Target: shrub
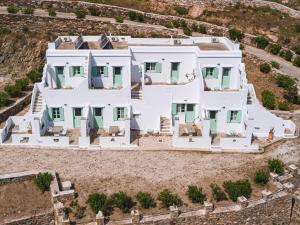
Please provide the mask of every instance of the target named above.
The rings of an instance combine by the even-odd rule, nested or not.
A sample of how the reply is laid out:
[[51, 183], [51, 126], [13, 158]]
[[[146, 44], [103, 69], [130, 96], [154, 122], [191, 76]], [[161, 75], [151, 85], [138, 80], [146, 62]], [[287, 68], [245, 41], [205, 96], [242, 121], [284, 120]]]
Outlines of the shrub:
[[22, 91], [21, 87], [17, 85], [6, 85], [4, 89], [7, 94], [9, 94], [9, 96], [13, 97], [17, 97], [21, 95], [21, 91]]
[[33, 83], [40, 81], [41, 77], [40, 73], [38, 71], [34, 70], [30, 71], [30, 72], [26, 74], [27, 78]]
[[289, 110], [289, 106], [288, 102], [284, 101], [282, 101], [278, 103], [278, 109], [284, 111], [288, 111]]
[[48, 15], [51, 17], [55, 17], [56, 15], [56, 13], [54, 9], [53, 8], [49, 8], [48, 11]]
[[285, 90], [289, 90], [295, 86], [296, 84], [294, 78], [293, 78], [288, 75], [281, 74], [277, 74], [276, 78], [276, 82], [278, 86], [284, 88]]
[[76, 16], [78, 19], [82, 19], [85, 18], [88, 13], [87, 12], [85, 9], [78, 8], [74, 10], [74, 12]]
[[137, 13], [137, 21], [142, 22], [144, 22], [145, 19], [143, 14], [141, 13]]
[[188, 36], [191, 36], [192, 34], [192, 33], [191, 29], [187, 27], [183, 27], [183, 33]]
[[220, 186], [214, 183], [212, 183], [211, 185], [210, 183], [211, 190], [212, 188], [213, 197], [217, 202], [225, 200], [227, 200], [227, 197], [225, 193]]
[[271, 53], [275, 55], [277, 55], [280, 51], [282, 47], [280, 46], [282, 45], [276, 44], [270, 44], [269, 50], [270, 52]]
[[269, 171], [267, 170], [259, 169], [261, 170], [257, 170], [255, 173], [254, 178], [255, 183], [262, 185], [264, 185], [268, 183], [269, 179]]
[[292, 61], [293, 55], [293, 53], [289, 50], [285, 50], [287, 51], [283, 50], [281, 51], [280, 52], [280, 56], [283, 58], [288, 61]]
[[173, 205], [180, 206], [182, 205], [182, 201], [177, 194], [173, 194], [167, 189], [166, 189], [161, 192], [160, 192], [158, 196], [158, 200], [161, 201], [162, 206], [166, 208], [168, 208]]
[[83, 207], [78, 204], [78, 200], [72, 200], [72, 203], [71, 201], [70, 206], [72, 210], [73, 211], [76, 218], [78, 219], [82, 219], [84, 216], [85, 211], [85, 207]]
[[7, 27], [0, 27], [0, 35], [3, 35], [11, 33], [11, 29]]
[[300, 33], [300, 23], [299, 23], [295, 25], [295, 31], [298, 33]]
[[271, 172], [274, 172], [280, 175], [282, 175], [284, 172], [284, 163], [279, 159], [272, 159], [268, 161], [268, 165]]
[[99, 12], [97, 7], [93, 6], [89, 6], [91, 7], [88, 7], [88, 9], [90, 13], [90, 15], [95, 16], [99, 16], [100, 14], [100, 12]]
[[252, 190], [251, 185], [248, 179], [243, 179], [245, 180], [231, 181], [225, 181], [223, 184], [223, 186], [225, 190], [228, 194], [230, 199], [233, 201], [237, 201], [237, 198], [241, 196], [248, 198], [251, 196]]
[[280, 68], [280, 64], [279, 63], [275, 61], [271, 61], [271, 66], [274, 68], [279, 69]]
[[34, 13], [34, 9], [33, 8], [28, 6], [29, 7], [26, 7], [22, 8], [22, 13], [25, 14], [33, 14]]
[[133, 21], [137, 19], [137, 13], [134, 11], [129, 11], [128, 14], [129, 19]]
[[123, 16], [115, 16], [115, 21], [118, 23], [123, 23], [124, 21], [124, 20]]
[[243, 39], [244, 35], [245, 34], [241, 33], [243, 32], [235, 28], [231, 28], [230, 30], [229, 28], [229, 35], [230, 39], [235, 40], [241, 41]]
[[17, 85], [21, 87], [21, 90], [26, 90], [26, 89], [29, 84], [29, 80], [26, 78], [22, 78], [24, 79], [18, 79], [15, 81], [15, 85]]
[[132, 200], [132, 198], [125, 193], [123, 192], [117, 192], [119, 193], [114, 193], [111, 197], [112, 203], [117, 207], [123, 211], [121, 212], [127, 213], [129, 212], [132, 207], [133, 207], [134, 203]]
[[240, 44], [239, 49], [242, 50], [246, 49], [245, 48], [245, 45], [241, 43]]
[[201, 25], [199, 25], [196, 31], [200, 33], [205, 34], [207, 33], [207, 30], [205, 26]]
[[294, 65], [298, 67], [300, 67], [300, 56], [299, 56], [295, 57], [295, 58], [293, 62], [293, 66]]
[[187, 195], [190, 200], [194, 203], [198, 203], [203, 204], [206, 199], [206, 195], [202, 192], [202, 188], [201, 187], [193, 186], [188, 186]]
[[108, 197], [103, 193], [93, 193], [88, 196], [87, 204], [88, 203], [94, 213], [97, 214], [100, 210], [106, 215], [110, 214], [111, 210], [111, 203]]
[[181, 20], [180, 23], [180, 27], [183, 27], [181, 28], [187, 27], [187, 22], [185, 20]]
[[2, 107], [8, 105], [9, 101], [9, 96], [6, 92], [0, 91], [0, 107]]
[[300, 45], [296, 45], [298, 46], [294, 46], [293, 49], [297, 55], [300, 55]]
[[138, 192], [136, 196], [135, 196], [137, 200], [141, 206], [143, 208], [147, 209], [151, 207], [155, 207], [156, 205], [154, 198], [152, 197], [150, 193], [142, 192]]
[[173, 27], [178, 28], [181, 26], [180, 22], [176, 20], [174, 20], [173, 22], [172, 20]]
[[7, 12], [10, 13], [14, 14], [18, 13], [19, 9], [20, 8], [14, 5], [11, 5], [7, 7]]
[[45, 191], [49, 191], [50, 189], [50, 185], [53, 178], [51, 174], [47, 172], [43, 173], [39, 173], [39, 174], [35, 176], [33, 180], [36, 186], [44, 193]]
[[271, 66], [267, 63], [264, 63], [260, 64], [260, 71], [264, 73], [269, 73], [271, 70]]
[[264, 106], [269, 109], [275, 109], [275, 97], [274, 93], [268, 90], [264, 90], [262, 93], [262, 98], [263, 106]]
[[180, 15], [184, 15], [188, 14], [188, 11], [190, 11], [186, 8], [182, 6], [177, 5], [177, 6], [174, 7], [175, 11]]
[[259, 48], [264, 49], [268, 46], [269, 42], [268, 39], [264, 38], [266, 37], [260, 36], [258, 37], [256, 37], [255, 40], [256, 46]]

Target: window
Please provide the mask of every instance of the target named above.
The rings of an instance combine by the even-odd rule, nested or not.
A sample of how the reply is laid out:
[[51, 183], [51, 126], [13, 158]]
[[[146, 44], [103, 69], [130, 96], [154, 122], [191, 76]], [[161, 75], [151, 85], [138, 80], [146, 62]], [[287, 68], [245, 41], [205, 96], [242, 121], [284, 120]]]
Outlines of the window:
[[59, 75], [63, 75], [64, 73], [64, 67], [62, 66], [57, 66], [56, 68], [55, 66], [56, 72], [56, 74]]
[[223, 76], [229, 76], [230, 74], [230, 72], [231, 68], [223, 68]]
[[52, 108], [53, 119], [55, 120], [56, 119], [60, 119], [60, 112], [59, 108]]
[[80, 71], [80, 66], [74, 66], [73, 69], [73, 75], [75, 76], [76, 75], [80, 75], [81, 74]]
[[233, 111], [228, 111], [227, 120], [228, 123], [240, 123], [241, 121], [241, 111], [239, 110], [231, 110]]
[[194, 110], [194, 104], [187, 104], [187, 111], [189, 112], [193, 112]]
[[82, 116], [82, 109], [80, 108], [74, 108], [74, 115], [77, 116]]
[[114, 75], [121, 75], [121, 73], [122, 67], [114, 67]]
[[206, 71], [206, 77], [209, 77], [214, 75], [214, 68], [207, 68]]
[[178, 71], [179, 69], [179, 63], [173, 63], [171, 64], [172, 66], [171, 70], [172, 68], [172, 71]]
[[49, 111], [50, 120], [59, 121], [63, 121], [64, 119], [64, 112], [62, 107], [54, 107], [56, 108], [51, 108]]
[[185, 112], [186, 111], [186, 107], [185, 106], [187, 105], [183, 104], [177, 104], [177, 113], [181, 112]]
[[156, 63], [152, 63], [154, 62], [150, 63], [146, 63], [146, 70], [145, 68], [146, 72], [156, 72]]
[[105, 67], [104, 66], [100, 66], [98, 67], [97, 68], [97, 73], [99, 76], [104, 75], [105, 71], [104, 70]]
[[102, 116], [102, 108], [94, 108], [94, 112], [95, 116]]
[[117, 120], [125, 119], [125, 108], [121, 107], [123, 108], [120, 107], [118, 108], [117, 109]]
[[202, 73], [205, 78], [215, 79], [219, 78], [218, 77], [219, 70], [218, 67], [206, 67], [202, 69]]

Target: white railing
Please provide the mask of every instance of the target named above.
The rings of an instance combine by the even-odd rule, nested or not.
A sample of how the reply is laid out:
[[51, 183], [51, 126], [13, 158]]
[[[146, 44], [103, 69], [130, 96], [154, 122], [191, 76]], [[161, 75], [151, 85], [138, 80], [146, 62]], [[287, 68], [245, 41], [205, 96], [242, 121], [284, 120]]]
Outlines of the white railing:
[[33, 89], [31, 99], [30, 108], [30, 112], [33, 113], [34, 105], [37, 93], [39, 89], [38, 88], [37, 82], [36, 84], [35, 82]]

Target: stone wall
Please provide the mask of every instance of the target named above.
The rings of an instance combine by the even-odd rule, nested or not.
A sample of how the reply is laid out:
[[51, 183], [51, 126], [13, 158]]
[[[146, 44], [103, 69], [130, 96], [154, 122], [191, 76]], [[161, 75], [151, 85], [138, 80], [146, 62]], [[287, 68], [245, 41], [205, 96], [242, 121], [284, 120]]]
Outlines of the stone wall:
[[23, 97], [15, 102], [13, 105], [8, 107], [1, 111], [0, 112], [0, 123], [1, 123], [8, 119], [9, 116], [14, 115], [21, 111], [25, 106], [29, 105], [31, 101], [31, 97], [32, 93], [30, 92], [31, 93], [27, 93], [25, 97]]
[[1, 225], [49, 225], [53, 224], [54, 213], [53, 210], [50, 211], [46, 213], [43, 213], [36, 215], [28, 217], [26, 217], [15, 220], [10, 221], [3, 224]]

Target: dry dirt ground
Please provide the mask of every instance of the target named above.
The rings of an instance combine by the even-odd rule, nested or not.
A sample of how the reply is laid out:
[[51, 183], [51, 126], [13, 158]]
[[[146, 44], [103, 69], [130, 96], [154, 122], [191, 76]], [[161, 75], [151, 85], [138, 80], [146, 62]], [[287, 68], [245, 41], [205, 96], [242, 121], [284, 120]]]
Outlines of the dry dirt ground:
[[0, 222], [1, 224], [11, 219], [20, 218], [25, 216], [29, 216], [47, 211], [51, 209], [52, 205], [49, 192], [43, 193], [34, 185], [33, 181], [29, 181], [19, 182], [2, 185], [0, 185]]
[[[201, 186], [210, 198], [211, 196], [209, 187], [210, 183], [215, 182], [221, 185], [224, 180], [247, 178], [253, 181], [253, 175], [256, 169], [265, 166], [268, 159], [278, 157], [288, 163], [294, 163], [299, 164], [300, 160], [300, 139], [293, 139], [271, 147], [263, 154], [217, 154], [186, 151], [140, 151], [136, 150], [132, 151], [95, 151], [75, 150], [41, 149], [29, 149], [0, 147], [0, 173], [38, 169], [48, 169], [57, 171], [63, 180], [68, 179], [74, 183], [79, 195], [79, 203], [84, 206], [89, 194], [96, 191], [101, 191], [111, 195], [114, 192], [122, 190], [133, 196], [139, 191], [147, 191], [155, 195], [160, 191], [167, 188], [179, 194], [188, 207], [193, 206], [186, 198], [185, 193], [188, 185], [193, 184]], [[258, 195], [259, 187], [255, 187], [254, 197]]]

